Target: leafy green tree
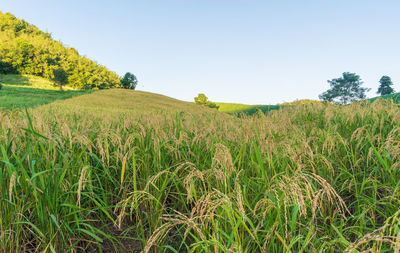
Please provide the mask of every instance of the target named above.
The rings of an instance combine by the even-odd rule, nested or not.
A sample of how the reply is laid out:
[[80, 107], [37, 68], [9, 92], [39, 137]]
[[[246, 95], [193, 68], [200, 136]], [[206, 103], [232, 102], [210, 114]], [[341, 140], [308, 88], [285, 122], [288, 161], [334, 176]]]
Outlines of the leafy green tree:
[[138, 83], [138, 81], [135, 75], [129, 72], [127, 72], [124, 76], [121, 81], [121, 86], [126, 89], [131, 89], [135, 90], [136, 87]]
[[14, 74], [18, 72], [11, 66], [11, 64], [0, 61], [0, 74]]
[[344, 72], [340, 78], [336, 78], [328, 81], [331, 88], [319, 96], [320, 99], [326, 101], [342, 104], [346, 104], [362, 99], [366, 99], [366, 92], [371, 89], [362, 87], [361, 87], [363, 83], [359, 76], [354, 73]]
[[61, 68], [58, 68], [53, 70], [53, 76], [52, 81], [53, 79], [54, 83], [60, 87], [60, 90], [62, 90], [62, 86], [66, 85], [68, 82], [68, 76], [66, 72]]
[[382, 77], [379, 82], [380, 82], [380, 85], [378, 89], [377, 93], [383, 96], [384, 95], [393, 94], [395, 92], [393, 88], [391, 87], [393, 84], [390, 77], [388, 76], [382, 76]]
[[199, 94], [198, 95], [198, 96], [194, 98], [196, 104], [205, 105], [207, 103], [208, 99], [205, 95], [206, 94], [201, 93]]
[[198, 95], [198, 96], [194, 98], [195, 103], [201, 105], [206, 106], [212, 108], [214, 108], [218, 110], [219, 108], [219, 106], [217, 104], [210, 101], [208, 99], [205, 95], [206, 94], [201, 93], [199, 94]]

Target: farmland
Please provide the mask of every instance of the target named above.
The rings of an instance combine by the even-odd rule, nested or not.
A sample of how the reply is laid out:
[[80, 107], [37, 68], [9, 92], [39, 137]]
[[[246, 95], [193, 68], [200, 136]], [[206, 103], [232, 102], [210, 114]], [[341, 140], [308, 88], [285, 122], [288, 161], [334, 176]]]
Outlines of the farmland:
[[2, 201], [0, 208], [0, 251], [7, 252], [42, 251], [49, 252], [85, 251], [122, 252], [332, 252], [388, 251], [399, 250], [400, 182], [400, 115], [398, 107], [391, 100], [365, 101], [345, 106], [329, 104], [306, 104], [287, 107], [252, 116], [235, 117], [212, 109], [150, 93], [117, 89], [98, 91], [26, 110], [0, 111], [0, 192]]

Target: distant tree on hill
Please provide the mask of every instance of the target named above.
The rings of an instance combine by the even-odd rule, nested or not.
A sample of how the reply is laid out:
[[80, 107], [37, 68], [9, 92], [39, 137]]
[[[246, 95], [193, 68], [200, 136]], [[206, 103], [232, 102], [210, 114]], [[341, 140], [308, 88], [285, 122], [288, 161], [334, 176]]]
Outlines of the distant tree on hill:
[[60, 87], [60, 90], [62, 90], [62, 86], [68, 83], [68, 76], [66, 72], [62, 68], [58, 68], [53, 70], [53, 77], [52, 79], [54, 83]]
[[391, 87], [393, 84], [390, 77], [388, 76], [382, 76], [382, 77], [379, 82], [380, 82], [380, 85], [378, 89], [377, 93], [383, 96], [384, 95], [392, 94], [394, 93], [394, 89]]
[[344, 72], [342, 75], [342, 77], [330, 80], [328, 82], [331, 88], [319, 96], [320, 99], [326, 101], [342, 104], [346, 104], [362, 99], [367, 98], [365, 93], [371, 89], [362, 87], [361, 86], [363, 83], [359, 76], [354, 73]]
[[217, 104], [210, 101], [208, 99], [205, 95], [205, 94], [200, 93], [199, 95], [198, 93], [198, 96], [194, 98], [196, 104], [202, 105], [205, 106], [212, 108], [214, 108], [218, 110], [219, 108], [219, 106]]
[[203, 93], [199, 94], [198, 95], [198, 96], [194, 98], [196, 104], [198, 104], [203, 105], [207, 103], [208, 99], [205, 95], [206, 94], [201, 94]]
[[138, 83], [138, 81], [135, 75], [129, 72], [127, 72], [124, 76], [121, 81], [121, 86], [126, 89], [131, 89], [135, 90], [136, 87]]

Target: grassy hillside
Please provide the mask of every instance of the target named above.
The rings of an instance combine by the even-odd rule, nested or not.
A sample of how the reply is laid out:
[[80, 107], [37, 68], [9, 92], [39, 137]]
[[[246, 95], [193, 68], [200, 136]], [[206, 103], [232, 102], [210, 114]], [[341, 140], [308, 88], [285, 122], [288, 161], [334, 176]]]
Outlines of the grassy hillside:
[[0, 252], [44, 251], [48, 252], [95, 251], [102, 247], [103, 252], [136, 252], [282, 252], [391, 252], [399, 249], [400, 179], [400, 113], [396, 105], [384, 101], [356, 103], [348, 106], [339, 106], [320, 104], [292, 106], [255, 117], [246, 116], [239, 118], [204, 107], [149, 93], [114, 89], [100, 91], [59, 101], [29, 110], [29, 117], [20, 112], [14, 113], [0, 112], [0, 193], [2, 201], [0, 207]]
[[261, 110], [263, 113], [268, 112], [272, 110], [277, 110], [286, 106], [291, 106], [316, 104], [320, 104], [321, 102], [322, 101], [307, 99], [301, 99], [303, 100], [298, 100], [281, 104], [275, 105], [249, 105], [234, 103], [216, 103], [219, 107], [219, 111], [229, 113], [243, 113], [248, 115], [252, 115], [258, 111], [256, 110]]
[[284, 106], [289, 105], [304, 105], [308, 104], [306, 105], [313, 104], [319, 104], [323, 103], [323, 102], [319, 100], [307, 99], [299, 99], [301, 100], [297, 100], [290, 102], [286, 102], [281, 104], [279, 104]]
[[169, 115], [183, 112], [188, 113], [200, 114], [207, 113], [223, 115], [215, 110], [188, 102], [186, 102], [158, 94], [140, 91], [120, 89], [112, 89], [108, 90], [102, 90], [86, 95], [67, 100], [59, 101], [37, 109], [41, 111], [50, 108], [58, 108], [65, 111], [72, 112], [78, 111], [93, 114], [99, 115], [102, 117], [112, 117], [127, 114], [137, 117], [141, 117], [147, 114], [156, 114], [162, 112]]
[[[272, 110], [277, 110], [281, 108], [290, 106], [313, 105], [317, 105], [323, 103], [322, 101], [309, 99], [302, 99], [300, 100], [296, 100], [292, 102], [286, 102], [281, 104], [275, 105], [250, 105], [234, 103], [216, 103], [219, 107], [219, 111], [229, 113], [243, 113], [248, 115], [252, 115], [257, 112], [258, 109], [265, 113]], [[372, 102], [379, 98], [390, 99], [396, 103], [400, 103], [400, 93], [375, 97], [367, 100]]]
[[68, 89], [61, 92], [58, 87], [56, 87], [49, 81], [43, 78], [26, 75], [0, 75], [0, 80], [3, 86], [0, 92], [0, 109], [12, 109], [21, 108], [19, 109], [34, 107], [52, 102], [57, 100], [69, 98], [76, 95], [80, 95], [89, 93], [89, 91], [79, 91]]
[[395, 103], [400, 103], [400, 93], [394, 93], [396, 94], [392, 94], [381, 96], [375, 97], [370, 99], [368, 99], [372, 102], [379, 98], [390, 99]]
[[232, 113], [242, 113], [250, 115], [254, 114], [257, 110], [258, 109], [264, 112], [266, 112], [279, 109], [279, 105], [249, 105], [234, 103], [216, 103], [219, 107], [219, 111], [223, 112]]

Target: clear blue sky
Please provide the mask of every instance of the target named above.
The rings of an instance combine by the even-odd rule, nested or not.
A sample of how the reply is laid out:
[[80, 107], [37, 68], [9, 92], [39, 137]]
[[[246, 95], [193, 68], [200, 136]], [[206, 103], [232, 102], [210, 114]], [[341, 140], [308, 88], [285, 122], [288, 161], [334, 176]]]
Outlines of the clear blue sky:
[[357, 73], [372, 90], [368, 95], [375, 96], [381, 75], [389, 75], [393, 79], [395, 90], [400, 90], [400, 1], [372, 0], [259, 1], [247, 0], [147, 0], [124, 1], [80, 0], [59, 1], [24, 0], [1, 0], [0, 10], [24, 19], [45, 31], [52, 33], [53, 37], [121, 75], [128, 71], [132, 72], [140, 79], [138, 89], [159, 93], [191, 102], [198, 93], [204, 93], [213, 101], [255, 104], [271, 104], [305, 98], [314, 99], [330, 86], [325, 81], [339, 76], [346, 71]]

